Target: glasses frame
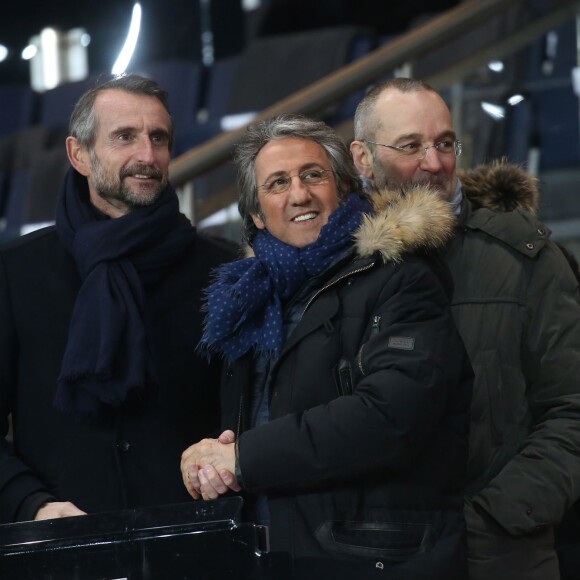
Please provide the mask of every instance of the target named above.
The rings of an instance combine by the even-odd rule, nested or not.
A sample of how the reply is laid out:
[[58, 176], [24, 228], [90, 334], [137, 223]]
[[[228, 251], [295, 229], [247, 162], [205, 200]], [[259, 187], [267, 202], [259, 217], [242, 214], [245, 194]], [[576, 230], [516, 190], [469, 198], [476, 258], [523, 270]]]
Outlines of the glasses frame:
[[[302, 184], [310, 186], [316, 186], [324, 184], [329, 181], [329, 175], [334, 174], [332, 170], [323, 168], [319, 169], [314, 167], [312, 168], [306, 169], [298, 173], [294, 174], [281, 175], [275, 178], [274, 177], [270, 183], [265, 183], [257, 187], [258, 190], [262, 189], [268, 193], [279, 194], [286, 192], [290, 188], [293, 177], [299, 177]], [[313, 171], [321, 173], [322, 177], [321, 181], [317, 183], [311, 183], [305, 182], [302, 176]], [[283, 189], [275, 191], [267, 189], [274, 186], [272, 185], [277, 179], [286, 178], [287, 182]]]
[[[438, 142], [431, 145], [425, 146], [422, 147], [422, 155], [417, 155], [405, 153], [404, 148], [399, 146], [389, 145], [376, 142], [369, 140], [365, 140], [365, 142], [395, 150], [407, 157], [421, 161], [425, 159], [430, 148], [434, 148], [439, 153], [446, 155], [452, 152], [446, 153], [441, 151], [437, 148], [441, 141]], [[460, 156], [462, 152], [462, 142], [458, 139], [453, 140], [454, 152], [456, 158]]]

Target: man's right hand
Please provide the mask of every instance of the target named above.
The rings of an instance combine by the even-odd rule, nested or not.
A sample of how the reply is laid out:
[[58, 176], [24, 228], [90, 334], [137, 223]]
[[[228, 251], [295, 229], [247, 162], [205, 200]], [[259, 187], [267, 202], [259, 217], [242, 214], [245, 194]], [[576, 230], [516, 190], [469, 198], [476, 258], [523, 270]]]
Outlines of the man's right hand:
[[73, 516], [86, 515], [86, 513], [78, 508], [71, 502], [50, 502], [43, 505], [37, 512], [35, 517], [35, 521]]
[[[215, 499], [230, 490], [239, 492], [241, 489], [234, 475], [235, 465], [235, 454], [232, 447], [236, 439], [234, 432], [226, 429], [217, 439], [205, 439], [191, 446], [182, 453], [181, 468], [184, 484], [189, 494], [195, 499]], [[228, 457], [221, 457], [227, 451]], [[218, 468], [213, 465], [217, 462]]]

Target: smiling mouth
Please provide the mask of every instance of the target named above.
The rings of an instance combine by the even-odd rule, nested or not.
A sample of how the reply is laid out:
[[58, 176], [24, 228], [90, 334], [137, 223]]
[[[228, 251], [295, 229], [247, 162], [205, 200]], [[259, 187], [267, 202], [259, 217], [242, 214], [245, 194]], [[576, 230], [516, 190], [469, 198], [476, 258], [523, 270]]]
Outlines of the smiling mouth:
[[150, 180], [161, 181], [163, 177], [161, 170], [155, 167], [142, 164], [134, 164], [134, 165], [126, 167], [120, 172], [121, 181], [127, 177], [145, 181]]
[[291, 220], [294, 222], [301, 222], [311, 220], [316, 218], [318, 214], [315, 212], [311, 212], [309, 213], [303, 214], [296, 217]]

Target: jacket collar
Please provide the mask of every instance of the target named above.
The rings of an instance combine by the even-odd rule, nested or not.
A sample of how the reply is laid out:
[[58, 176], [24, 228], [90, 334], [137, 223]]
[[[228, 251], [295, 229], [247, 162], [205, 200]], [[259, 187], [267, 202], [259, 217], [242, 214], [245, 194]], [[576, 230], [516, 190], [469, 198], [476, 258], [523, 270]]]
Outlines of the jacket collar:
[[521, 167], [507, 163], [502, 159], [489, 164], [481, 165], [469, 170], [458, 172], [458, 176], [462, 184], [462, 190], [464, 195], [471, 203], [474, 209], [485, 208], [497, 212], [509, 212], [517, 209], [521, 209], [533, 214], [537, 213], [539, 198], [537, 179], [527, 174]]
[[538, 206], [539, 194], [536, 179], [528, 175], [521, 168], [500, 161], [487, 165], [483, 165], [458, 174], [463, 186], [464, 199], [462, 203], [459, 225], [468, 230], [480, 230], [510, 246], [528, 257], [533, 257], [543, 248], [552, 232], [535, 216]]
[[433, 250], [443, 247], [452, 235], [455, 221], [450, 205], [426, 186], [416, 186], [405, 191], [383, 191], [373, 195], [374, 214], [365, 216], [361, 225], [355, 234], [355, 244], [357, 255], [362, 258], [379, 254], [384, 262], [400, 261], [405, 254]]

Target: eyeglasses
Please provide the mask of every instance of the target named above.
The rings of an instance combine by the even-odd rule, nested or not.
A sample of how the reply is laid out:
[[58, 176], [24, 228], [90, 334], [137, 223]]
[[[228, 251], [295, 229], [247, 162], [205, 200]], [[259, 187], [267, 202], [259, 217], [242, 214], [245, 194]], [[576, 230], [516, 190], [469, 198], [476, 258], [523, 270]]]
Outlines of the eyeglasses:
[[424, 160], [430, 148], [434, 148], [437, 153], [446, 155], [453, 154], [458, 158], [462, 152], [462, 144], [460, 140], [443, 139], [431, 145], [426, 146], [420, 143], [413, 142], [400, 146], [388, 145], [368, 140], [365, 142], [395, 150], [404, 156], [419, 160]]
[[326, 183], [333, 172], [331, 170], [323, 169], [307, 169], [297, 174], [291, 175], [283, 175], [276, 177], [270, 181], [258, 186], [258, 189], [264, 189], [266, 193], [277, 194], [287, 191], [290, 187], [293, 177], [298, 177], [303, 184], [309, 186], [314, 186]]

